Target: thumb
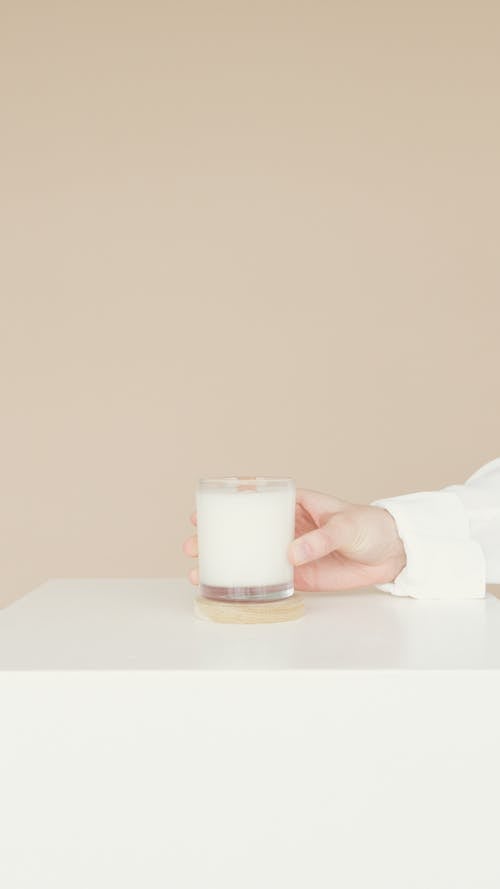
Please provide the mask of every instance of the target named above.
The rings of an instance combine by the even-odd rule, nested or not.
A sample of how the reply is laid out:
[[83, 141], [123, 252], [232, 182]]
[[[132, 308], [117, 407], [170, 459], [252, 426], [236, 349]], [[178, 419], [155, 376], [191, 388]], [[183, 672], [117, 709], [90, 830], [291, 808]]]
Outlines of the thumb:
[[354, 529], [351, 522], [344, 513], [340, 512], [335, 514], [321, 527], [296, 538], [289, 546], [288, 555], [290, 562], [295, 565], [302, 565], [319, 559], [335, 550], [349, 545], [355, 535]]

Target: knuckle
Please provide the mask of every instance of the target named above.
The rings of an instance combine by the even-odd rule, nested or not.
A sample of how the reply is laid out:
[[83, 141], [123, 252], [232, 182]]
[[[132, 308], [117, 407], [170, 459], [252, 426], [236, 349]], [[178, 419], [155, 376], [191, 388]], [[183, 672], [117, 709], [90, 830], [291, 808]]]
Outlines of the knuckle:
[[329, 521], [327, 524], [318, 529], [318, 533], [317, 537], [318, 543], [318, 550], [323, 554], [330, 552], [334, 544], [334, 538], [333, 529]]

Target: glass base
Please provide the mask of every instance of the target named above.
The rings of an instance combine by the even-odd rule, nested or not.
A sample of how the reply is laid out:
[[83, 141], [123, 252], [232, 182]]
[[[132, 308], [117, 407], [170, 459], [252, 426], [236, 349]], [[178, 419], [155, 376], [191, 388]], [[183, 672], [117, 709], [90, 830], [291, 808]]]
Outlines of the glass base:
[[285, 599], [293, 595], [294, 591], [293, 583], [287, 582], [281, 584], [257, 586], [240, 586], [224, 587], [207, 585], [202, 583], [200, 585], [200, 592], [205, 598], [229, 602], [266, 602]]

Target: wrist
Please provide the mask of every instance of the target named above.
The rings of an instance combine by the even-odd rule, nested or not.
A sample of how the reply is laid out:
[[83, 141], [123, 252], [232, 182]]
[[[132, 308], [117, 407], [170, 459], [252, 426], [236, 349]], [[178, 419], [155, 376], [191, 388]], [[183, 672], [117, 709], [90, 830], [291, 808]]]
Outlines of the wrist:
[[376, 507], [383, 513], [384, 527], [383, 535], [387, 543], [387, 549], [386, 562], [388, 570], [387, 582], [393, 582], [407, 565], [407, 558], [404, 543], [399, 534], [397, 524], [392, 514], [385, 507]]

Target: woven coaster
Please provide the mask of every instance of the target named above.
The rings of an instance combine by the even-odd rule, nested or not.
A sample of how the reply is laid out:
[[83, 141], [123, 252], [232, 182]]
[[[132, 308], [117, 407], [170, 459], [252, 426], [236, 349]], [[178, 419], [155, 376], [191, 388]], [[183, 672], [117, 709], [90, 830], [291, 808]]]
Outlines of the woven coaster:
[[292, 621], [301, 618], [304, 613], [304, 601], [295, 594], [285, 599], [268, 602], [225, 602], [217, 600], [212, 600], [199, 595], [195, 600], [194, 605], [195, 614], [199, 617], [220, 623], [247, 624], [257, 624]]

